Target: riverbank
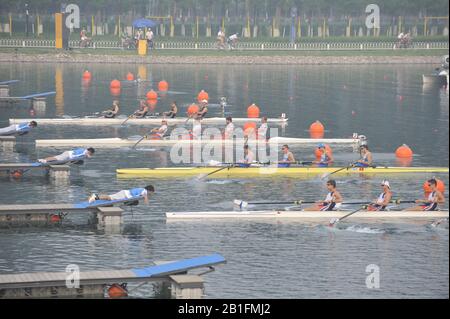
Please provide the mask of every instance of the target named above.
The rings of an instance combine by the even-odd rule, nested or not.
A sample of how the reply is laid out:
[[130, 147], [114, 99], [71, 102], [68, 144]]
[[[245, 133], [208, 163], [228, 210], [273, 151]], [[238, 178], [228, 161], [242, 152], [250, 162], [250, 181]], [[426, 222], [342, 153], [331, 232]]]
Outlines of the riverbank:
[[161, 50], [155, 51], [150, 55], [143, 57], [137, 55], [135, 51], [111, 50], [86, 50], [58, 51], [51, 49], [26, 48], [22, 49], [9, 49], [1, 48], [0, 53], [0, 62], [49, 63], [123, 63], [146, 64], [221, 64], [234, 65], [238, 64], [253, 65], [294, 65], [359, 64], [363, 65], [372, 64], [439, 64], [443, 55], [448, 54], [448, 50], [388, 50], [366, 51], [247, 51], [225, 51], [202, 50]]

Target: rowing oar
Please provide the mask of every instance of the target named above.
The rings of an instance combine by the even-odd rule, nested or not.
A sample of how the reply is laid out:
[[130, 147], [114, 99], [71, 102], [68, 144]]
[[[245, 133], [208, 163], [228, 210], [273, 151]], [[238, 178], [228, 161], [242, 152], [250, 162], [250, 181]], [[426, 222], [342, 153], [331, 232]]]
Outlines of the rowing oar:
[[348, 169], [354, 165], [354, 163], [350, 163], [347, 167], [343, 167], [337, 170], [327, 174], [322, 175], [321, 179], [323, 179], [327, 178], [331, 175], [347, 169]]
[[201, 180], [207, 177], [208, 176], [209, 176], [225, 169], [228, 169], [234, 166], [230, 165], [227, 165], [229, 166], [225, 166], [213, 171], [214, 172], [211, 172], [205, 175], [206, 174], [199, 175], [197, 178], [197, 180]]
[[[233, 201], [234, 205], [241, 207], [239, 208], [244, 208], [248, 206], [249, 205], [294, 205], [309, 204], [313, 204], [317, 202], [315, 201], [310, 201], [296, 200], [290, 201], [268, 202], [248, 202], [241, 200], [236, 199]], [[341, 204], [346, 205], [358, 205], [367, 204], [367, 200], [363, 202], [344, 202]], [[400, 200], [396, 200], [390, 202], [394, 203], [400, 203]]]
[[134, 113], [128, 116], [126, 120], [121, 123], [120, 125], [124, 125], [129, 119], [137, 113], [137, 111], [134, 112]]
[[132, 147], [132, 149], [136, 149], [135, 148], [142, 140], [146, 138], [146, 135], [142, 136]]
[[248, 202], [241, 200], [236, 199], [233, 201], [234, 205], [241, 207], [239, 208], [244, 208], [248, 206], [249, 205], [300, 205], [304, 203], [308, 204], [312, 204], [316, 202], [299, 200], [289, 201], [269, 202]]
[[334, 227], [335, 223], [336, 224], [342, 220], [362, 210], [367, 208], [367, 205], [363, 205], [358, 209], [347, 214], [340, 218], [337, 218], [330, 221], [329, 227]]
[[447, 221], [448, 223], [449, 218], [443, 218], [441, 219], [440, 219], [436, 221], [431, 224], [432, 227], [436, 227], [442, 223], [442, 222]]

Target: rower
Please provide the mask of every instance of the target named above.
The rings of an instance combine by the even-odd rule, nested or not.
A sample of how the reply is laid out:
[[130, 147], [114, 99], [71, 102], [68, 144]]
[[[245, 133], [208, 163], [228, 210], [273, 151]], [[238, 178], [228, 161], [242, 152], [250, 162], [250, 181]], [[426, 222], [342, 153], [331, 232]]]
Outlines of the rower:
[[431, 189], [431, 191], [427, 198], [423, 200], [416, 200], [415, 202], [420, 205], [415, 206], [407, 209], [404, 210], [406, 211], [433, 211], [438, 210], [438, 205], [440, 204], [444, 204], [445, 202], [445, 198], [443, 194], [437, 188], [437, 183], [436, 179], [432, 178], [432, 179], [428, 180], [428, 185]]
[[143, 118], [147, 115], [149, 110], [148, 105], [145, 100], [140, 100], [140, 103], [139, 110], [136, 111], [133, 116], [135, 118]]
[[267, 129], [268, 131], [267, 117], [262, 117], [261, 120], [261, 124], [257, 131], [258, 135], [258, 139], [262, 140], [266, 140], [267, 138]]
[[115, 117], [119, 112], [120, 111], [119, 102], [118, 100], [114, 100], [112, 106], [112, 108], [102, 112], [103, 116], [106, 118], [115, 118]]
[[243, 160], [239, 161], [237, 166], [240, 167], [250, 167], [254, 160], [254, 154], [250, 149], [248, 145], [244, 145], [244, 156]]
[[191, 132], [192, 138], [192, 139], [196, 140], [200, 140], [202, 136], [202, 132], [201, 121], [199, 120], [194, 120], [193, 123], [193, 128]]
[[150, 131], [151, 134], [152, 132], [151, 138], [155, 138], [162, 139], [166, 134], [168, 130], [168, 123], [166, 120], [162, 120], [161, 125], [159, 128], [155, 128]]
[[91, 158], [94, 154], [95, 153], [95, 149], [91, 147], [86, 149], [82, 148], [77, 148], [70, 151], [66, 151], [61, 154], [52, 157], [48, 157], [43, 159], [38, 159], [38, 162], [45, 164], [52, 164], [52, 162], [56, 162], [58, 164], [64, 164], [70, 162], [71, 162], [79, 164], [83, 163], [83, 160], [87, 158]]
[[27, 123], [14, 124], [7, 127], [1, 128], [0, 129], [0, 136], [4, 136], [17, 135], [21, 136], [26, 134], [31, 131], [31, 129], [37, 127], [37, 122], [35, 121], [31, 121]]
[[328, 193], [324, 201], [320, 201], [318, 202], [314, 205], [310, 207], [304, 209], [304, 211], [331, 211], [335, 208], [339, 208], [340, 207], [343, 200], [341, 194], [337, 191], [336, 186], [336, 181], [334, 180], [328, 180], [326, 185], [329, 192]]
[[204, 118], [208, 111], [208, 102], [205, 98], [205, 100], [202, 100], [201, 103], [199, 112], [196, 113], [195, 118], [198, 119], [202, 119]]
[[163, 116], [165, 116], [171, 118], [175, 118], [177, 114], [178, 110], [178, 108], [176, 102], [174, 102], [176, 101], [172, 102], [170, 111], [168, 112], [163, 112]]
[[356, 167], [368, 167], [372, 165], [372, 153], [370, 152], [367, 144], [363, 144], [365, 145], [361, 145], [360, 148], [361, 159], [355, 162], [353, 166]]
[[315, 164], [319, 167], [327, 167], [333, 162], [333, 158], [330, 152], [326, 148], [325, 144], [321, 143], [318, 146], [318, 148], [321, 153], [320, 160], [318, 161], [313, 161], [313, 164]]
[[226, 126], [224, 132], [224, 139], [232, 139], [234, 135], [234, 129], [235, 129], [234, 125], [232, 121], [232, 117], [228, 116], [227, 118], [226, 116]]
[[283, 157], [281, 161], [278, 162], [278, 167], [280, 167], [284, 168], [288, 167], [292, 164], [296, 162], [293, 153], [289, 150], [289, 146], [285, 144], [285, 145], [282, 146]]
[[136, 188], [128, 190], [122, 190], [114, 194], [109, 195], [97, 194], [91, 194], [88, 200], [90, 204], [91, 203], [97, 200], [117, 201], [131, 199], [135, 199], [139, 197], [143, 198], [145, 203], [148, 204], [149, 202], [149, 195], [152, 195], [155, 191], [154, 187], [151, 184], [143, 188]]
[[384, 211], [390, 202], [392, 198], [392, 193], [390, 189], [390, 185], [388, 180], [383, 180], [381, 184], [382, 188], [383, 186], [383, 191], [376, 200], [368, 205], [367, 211]]

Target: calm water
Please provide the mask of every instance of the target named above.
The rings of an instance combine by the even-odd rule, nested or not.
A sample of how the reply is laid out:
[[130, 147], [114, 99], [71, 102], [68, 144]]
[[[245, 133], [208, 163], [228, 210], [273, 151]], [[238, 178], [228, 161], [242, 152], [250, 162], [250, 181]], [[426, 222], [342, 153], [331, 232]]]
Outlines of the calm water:
[[[361, 223], [350, 218], [335, 230], [316, 224], [250, 221], [230, 222], [166, 222], [163, 212], [171, 211], [231, 210], [233, 199], [256, 200], [302, 199], [315, 200], [322, 197], [326, 191], [320, 178], [309, 179], [210, 180], [199, 182], [192, 179], [168, 180], [150, 180], [116, 179], [115, 169], [121, 167], [154, 167], [171, 165], [167, 149], [140, 148], [134, 151], [129, 149], [101, 150], [84, 166], [73, 169], [69, 185], [57, 185], [36, 173], [17, 180], [0, 177], [0, 204], [21, 203], [69, 202], [84, 200], [91, 191], [108, 192], [153, 183], [158, 190], [149, 206], [141, 205], [126, 214], [122, 229], [117, 234], [106, 234], [87, 224], [83, 217], [71, 217], [63, 227], [42, 228], [0, 229], [0, 272], [63, 271], [67, 264], [76, 263], [83, 269], [147, 267], [155, 260], [171, 260], [218, 252], [226, 257], [228, 263], [205, 277], [207, 297], [325, 298], [355, 298], [412, 297], [449, 298], [449, 266], [448, 223], [434, 229], [424, 223]], [[21, 79], [20, 83], [11, 85], [11, 95], [20, 96], [36, 92], [57, 91], [57, 96], [49, 98], [45, 114], [36, 117], [55, 117], [63, 114], [76, 115], [92, 113], [104, 109], [111, 104], [110, 79], [123, 77], [129, 71], [151, 80], [143, 84], [123, 84], [120, 97], [123, 114], [129, 114], [137, 108], [137, 96], [142, 96], [161, 79], [167, 80], [175, 94], [169, 94], [158, 101], [154, 112], [166, 110], [173, 99], [185, 108], [202, 88], [209, 92], [211, 102], [217, 103], [220, 96], [226, 96], [230, 105], [228, 110], [235, 117], [244, 116], [247, 104], [257, 103], [264, 114], [273, 118], [287, 112], [289, 123], [279, 134], [294, 137], [307, 137], [309, 124], [320, 119], [326, 127], [326, 137], [348, 137], [354, 132], [366, 135], [378, 164], [397, 165], [393, 152], [400, 144], [407, 143], [415, 152], [413, 166], [448, 166], [449, 98], [447, 89], [422, 87], [421, 74], [429, 72], [433, 66], [382, 66], [352, 67], [210, 66], [206, 67], [173, 65], [149, 67], [133, 65], [88, 66], [94, 77], [88, 86], [81, 83], [82, 65], [9, 65], [1, 64], [0, 80]], [[144, 134], [149, 128], [133, 127], [41, 127], [20, 140], [15, 153], [0, 152], [0, 162], [30, 161], [61, 151], [47, 148], [35, 149], [33, 139], [116, 137]], [[370, 177], [337, 177], [343, 197], [350, 200], [372, 199], [380, 192], [379, 181], [386, 176]], [[395, 196], [405, 199], [413, 199], [422, 196], [421, 185], [430, 174], [389, 177]], [[22, 102], [14, 106], [0, 106], [0, 127], [8, 125], [8, 118], [30, 117], [30, 104]], [[381, 277], [381, 289], [366, 289], [366, 267], [369, 263], [379, 265]], [[337, 147], [334, 151], [337, 164], [346, 164], [357, 157], [351, 148]], [[300, 160], [312, 159], [313, 146], [293, 149]], [[150, 296], [143, 289], [137, 289], [134, 296]], [[448, 175], [437, 175], [448, 185]], [[209, 113], [218, 115], [218, 108], [211, 107]]]

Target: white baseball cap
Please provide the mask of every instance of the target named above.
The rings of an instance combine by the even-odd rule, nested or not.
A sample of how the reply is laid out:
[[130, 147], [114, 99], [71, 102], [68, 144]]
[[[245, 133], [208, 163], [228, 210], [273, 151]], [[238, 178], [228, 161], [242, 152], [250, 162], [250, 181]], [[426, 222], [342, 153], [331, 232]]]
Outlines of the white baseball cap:
[[383, 180], [381, 184], [383, 186], [387, 186], [389, 189], [390, 187], [389, 181], [385, 180]]

